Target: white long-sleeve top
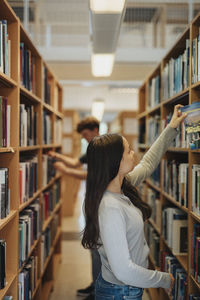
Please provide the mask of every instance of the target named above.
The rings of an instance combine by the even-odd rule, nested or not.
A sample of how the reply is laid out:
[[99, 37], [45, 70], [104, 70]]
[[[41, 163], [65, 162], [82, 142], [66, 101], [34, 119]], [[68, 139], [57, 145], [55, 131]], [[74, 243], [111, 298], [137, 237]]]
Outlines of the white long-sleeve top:
[[[128, 285], [145, 288], [152, 287], [158, 287], [169, 288], [171, 281], [170, 277], [168, 273], [150, 270], [148, 270], [148, 258], [149, 248], [146, 242], [144, 234], [144, 224], [141, 211], [131, 203], [128, 197], [122, 194], [118, 194], [107, 191], [104, 194], [99, 207], [99, 216], [100, 238], [102, 245], [98, 250], [102, 261], [102, 277], [108, 282], [120, 285]], [[176, 135], [177, 131], [168, 125], [166, 128], [144, 156], [141, 161], [127, 176], [133, 185], [137, 186], [145, 179], [150, 176], [160, 162], [161, 158], [168, 148]]]

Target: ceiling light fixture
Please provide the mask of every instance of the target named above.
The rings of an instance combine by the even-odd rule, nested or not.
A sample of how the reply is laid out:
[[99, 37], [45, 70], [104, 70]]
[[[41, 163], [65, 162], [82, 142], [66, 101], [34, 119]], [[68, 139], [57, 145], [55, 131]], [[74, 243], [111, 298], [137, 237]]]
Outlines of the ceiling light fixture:
[[115, 56], [114, 53], [110, 53], [112, 54], [92, 54], [91, 60], [92, 66], [92, 74], [96, 77], [107, 77], [111, 75], [113, 69], [114, 57]]
[[93, 12], [98, 13], [121, 13], [123, 10], [125, 2], [125, 0], [90, 0], [90, 7]]

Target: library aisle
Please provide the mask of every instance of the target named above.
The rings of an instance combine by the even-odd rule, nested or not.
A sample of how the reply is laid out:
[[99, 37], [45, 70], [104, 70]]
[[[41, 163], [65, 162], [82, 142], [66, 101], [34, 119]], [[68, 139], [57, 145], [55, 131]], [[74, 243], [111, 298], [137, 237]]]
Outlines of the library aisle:
[[[75, 212], [73, 217], [67, 217], [63, 218], [62, 225], [63, 234], [62, 251], [62, 261], [60, 265], [54, 285], [54, 289], [50, 296], [50, 300], [81, 300], [84, 298], [76, 296], [76, 290], [79, 288], [83, 288], [90, 284], [91, 280], [91, 265], [90, 254], [88, 250], [83, 249], [80, 242], [80, 238], [79, 231], [83, 228], [84, 220], [82, 213], [82, 203], [83, 195], [85, 187], [84, 182], [82, 182], [79, 194], [77, 203], [75, 208]], [[146, 292], [143, 297], [143, 300], [150, 300]]]

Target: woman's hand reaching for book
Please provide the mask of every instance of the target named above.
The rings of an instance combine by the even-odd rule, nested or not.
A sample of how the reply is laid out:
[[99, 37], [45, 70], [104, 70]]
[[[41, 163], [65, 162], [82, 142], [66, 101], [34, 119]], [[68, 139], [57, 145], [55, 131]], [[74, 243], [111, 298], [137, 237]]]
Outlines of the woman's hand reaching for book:
[[183, 105], [179, 104], [174, 107], [174, 111], [173, 115], [169, 124], [170, 126], [171, 127], [176, 129], [182, 121], [186, 118], [187, 114], [187, 113], [182, 114], [180, 110], [179, 111], [180, 107], [183, 107]]

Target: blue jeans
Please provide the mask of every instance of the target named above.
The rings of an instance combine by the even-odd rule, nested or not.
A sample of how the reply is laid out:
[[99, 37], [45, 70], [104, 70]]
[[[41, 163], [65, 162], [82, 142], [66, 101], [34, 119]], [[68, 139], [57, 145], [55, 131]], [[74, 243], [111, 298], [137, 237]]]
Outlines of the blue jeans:
[[96, 281], [95, 292], [95, 300], [126, 300], [124, 299], [131, 300], [142, 300], [143, 290], [145, 289], [127, 285], [119, 285], [113, 284], [108, 282], [103, 279], [101, 273], [100, 273]]
[[93, 286], [95, 286], [95, 283], [101, 271], [101, 261], [100, 256], [98, 252], [98, 250], [94, 249], [93, 249], [89, 252], [91, 252], [92, 264], [92, 272]]

